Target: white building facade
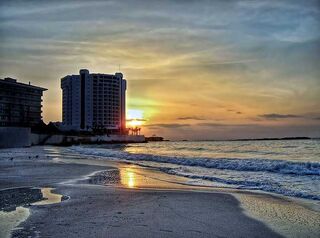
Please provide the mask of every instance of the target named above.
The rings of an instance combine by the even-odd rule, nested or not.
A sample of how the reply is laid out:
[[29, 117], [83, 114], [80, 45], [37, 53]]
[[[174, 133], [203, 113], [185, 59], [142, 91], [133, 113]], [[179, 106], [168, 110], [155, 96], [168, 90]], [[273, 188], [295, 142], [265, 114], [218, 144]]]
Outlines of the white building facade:
[[69, 130], [84, 131], [91, 131], [97, 129], [104, 130], [109, 133], [122, 134], [126, 132], [126, 81], [123, 77], [122, 73], [116, 73], [115, 75], [107, 74], [90, 74], [88, 70], [84, 69], [79, 71], [79, 75], [67, 75], [61, 79], [61, 87], [63, 96], [62, 101], [63, 105], [62, 117], [63, 127]]

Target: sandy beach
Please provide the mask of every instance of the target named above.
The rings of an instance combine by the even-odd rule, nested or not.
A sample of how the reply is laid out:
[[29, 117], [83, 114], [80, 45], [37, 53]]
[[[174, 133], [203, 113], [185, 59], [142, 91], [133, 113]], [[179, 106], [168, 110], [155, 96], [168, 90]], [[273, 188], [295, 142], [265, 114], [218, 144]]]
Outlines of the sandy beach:
[[186, 185], [187, 178], [170, 175], [151, 169], [129, 164], [102, 160], [90, 160], [86, 157], [79, 158], [74, 155], [65, 153], [63, 149], [52, 147], [35, 147], [29, 148], [0, 151], [0, 192], [1, 200], [0, 223], [0, 237], [55, 237], [318, 237], [320, 215], [317, 204], [310, 204], [261, 193], [243, 192]]

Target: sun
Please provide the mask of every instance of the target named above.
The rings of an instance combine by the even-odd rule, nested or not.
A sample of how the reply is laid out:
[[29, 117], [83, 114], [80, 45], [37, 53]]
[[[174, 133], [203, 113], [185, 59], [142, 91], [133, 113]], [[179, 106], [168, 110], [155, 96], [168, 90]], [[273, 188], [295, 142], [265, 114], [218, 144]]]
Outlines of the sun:
[[144, 112], [142, 110], [134, 109], [129, 109], [127, 115], [127, 126], [130, 127], [139, 127], [143, 125], [145, 121], [144, 117], [143, 116]]
[[138, 127], [142, 125], [143, 125], [143, 121], [142, 121], [138, 119], [132, 119], [126, 123], [131, 127]]

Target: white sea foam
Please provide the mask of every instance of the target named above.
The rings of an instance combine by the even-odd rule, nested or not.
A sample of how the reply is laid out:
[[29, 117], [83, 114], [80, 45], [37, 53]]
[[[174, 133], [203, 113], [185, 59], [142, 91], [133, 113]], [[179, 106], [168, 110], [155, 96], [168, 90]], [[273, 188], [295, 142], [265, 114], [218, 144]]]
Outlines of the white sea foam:
[[195, 166], [210, 168], [243, 171], [261, 171], [285, 174], [308, 175], [315, 175], [320, 176], [320, 163], [316, 162], [297, 162], [278, 160], [258, 159], [254, 158], [250, 159], [226, 158], [189, 158], [161, 156], [156, 156], [148, 154], [132, 154], [125, 152], [113, 150], [92, 148], [76, 147], [72, 147], [73, 150], [81, 154], [91, 155], [121, 159], [133, 161], [151, 161], [165, 163], [178, 164], [176, 165]]
[[68, 149], [73, 153], [95, 156], [94, 159], [104, 159], [126, 161], [145, 166], [155, 167], [167, 173], [183, 176], [190, 178], [192, 184], [210, 183], [214, 186], [217, 184], [240, 189], [246, 189], [259, 190], [291, 196], [316, 200], [320, 200], [320, 161], [317, 156], [320, 155], [320, 147], [319, 142], [302, 142], [272, 142], [243, 143], [239, 142], [231, 143], [197, 142], [181, 143], [157, 143], [123, 146], [108, 146], [106, 149], [101, 146], [74, 146]]

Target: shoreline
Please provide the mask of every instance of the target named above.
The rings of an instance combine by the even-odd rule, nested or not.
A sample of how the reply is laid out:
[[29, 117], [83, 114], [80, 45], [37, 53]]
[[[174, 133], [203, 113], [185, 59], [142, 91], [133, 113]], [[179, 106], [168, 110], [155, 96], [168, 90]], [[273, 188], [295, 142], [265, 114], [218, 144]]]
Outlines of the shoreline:
[[[320, 211], [320, 201], [316, 200], [297, 197], [291, 196], [287, 196], [283, 194], [274, 193], [260, 190], [240, 189], [233, 188], [227, 187], [217, 187], [210, 185], [201, 185], [193, 183], [189, 183], [190, 179], [189, 177], [181, 176], [173, 174], [166, 173], [162, 171], [155, 167], [150, 166], [146, 166], [141, 164], [132, 163], [128, 161], [104, 160], [99, 160], [100, 157], [96, 155], [82, 155], [85, 157], [97, 158], [97, 160], [91, 159], [82, 158], [72, 159], [74, 158], [60, 160], [65, 163], [88, 164], [92, 165], [107, 166], [114, 166], [118, 168], [120, 167], [129, 166], [140, 168], [145, 171], [151, 171], [155, 172], [147, 175], [148, 177], [155, 173], [158, 174], [166, 175], [167, 180], [165, 181], [175, 185], [183, 185], [182, 190], [192, 190], [202, 192], [217, 192], [231, 194], [240, 194], [257, 195], [261, 195], [268, 196], [275, 199], [281, 199], [299, 204], [315, 211]], [[157, 187], [150, 188], [143, 186], [140, 188], [133, 188], [136, 189], [161, 189]], [[54, 160], [58, 161], [61, 159], [54, 158]], [[173, 186], [171, 189], [178, 189]], [[99, 173], [99, 171], [95, 171], [94, 173]], [[157, 178], [158, 181], [162, 179]], [[166, 189], [170, 189], [168, 186]]]
[[[178, 237], [182, 235], [181, 231], [185, 231], [184, 236], [188, 237], [185, 224], [180, 224], [179, 219], [166, 216], [174, 210], [184, 217], [196, 216], [198, 220], [207, 221], [213, 213], [219, 212], [222, 220], [228, 217], [228, 222], [212, 221], [209, 226], [196, 225], [194, 234], [201, 234], [201, 237], [209, 237], [213, 235], [226, 235], [229, 220], [234, 223], [231, 228], [238, 231], [229, 237], [235, 237], [239, 234], [254, 235], [261, 237], [288, 235], [293, 232], [298, 236], [308, 228], [308, 237], [316, 237], [319, 231], [310, 228], [317, 226], [315, 219], [320, 218], [319, 213], [307, 206], [303, 206], [297, 201], [265, 193], [257, 193], [250, 191], [231, 191], [231, 189], [209, 188], [183, 184], [189, 179], [168, 174], [152, 169], [129, 164], [102, 160], [72, 159], [73, 155], [60, 153], [53, 147], [47, 149], [43, 156], [36, 158], [32, 152], [27, 154], [22, 153], [21, 157], [17, 156], [11, 161], [9, 155], [6, 160], [2, 154], [1, 165], [6, 171], [0, 172], [0, 188], [2, 192], [5, 186], [12, 188], [16, 185], [38, 187], [52, 187], [54, 193], [70, 197], [70, 199], [54, 205], [33, 205], [29, 207], [31, 214], [21, 225], [23, 229], [14, 231], [13, 237], [21, 235], [35, 235], [37, 230], [42, 234], [54, 234], [56, 230], [41, 225], [44, 214], [50, 214], [60, 207], [72, 213], [71, 209], [83, 210], [84, 214], [91, 214], [91, 210], [99, 213], [99, 208], [108, 214], [108, 220], [93, 216], [88, 218], [93, 222], [109, 224], [110, 231], [105, 230], [96, 226], [89, 229], [98, 229], [101, 236], [107, 232], [120, 232], [118, 237], [125, 237], [126, 232], [133, 230], [141, 237], [151, 231], [154, 236], [167, 234], [163, 237]], [[162, 228], [156, 232], [154, 223], [148, 220], [159, 213], [149, 214], [147, 208], [159, 207], [159, 203], [165, 210], [166, 204], [173, 204], [173, 208], [165, 213], [161, 213], [162, 218], [172, 222], [163, 222], [171, 229]], [[113, 197], [109, 200], [113, 205], [109, 209], [116, 210], [121, 208], [117, 202], [128, 205], [128, 209], [110, 215], [104, 206], [106, 197]], [[132, 207], [127, 204], [129, 199], [137, 199], [145, 202], [136, 204], [144, 214], [124, 214], [129, 211], [136, 211], [138, 207]], [[72, 231], [76, 231], [76, 227], [69, 222], [67, 227], [53, 226], [60, 232], [66, 231], [65, 235]], [[126, 228], [122, 223], [130, 219], [136, 222], [137, 226]], [[302, 216], [303, 220], [292, 221], [285, 213]], [[280, 223], [273, 214], [274, 209], [282, 210], [282, 214], [276, 214], [284, 220]], [[58, 212], [54, 215], [68, 221], [69, 217]], [[197, 209], [186, 205], [182, 206], [178, 201], [184, 201], [190, 205], [197, 205]], [[77, 236], [83, 237], [90, 235], [83, 230]], [[217, 231], [211, 227], [216, 226], [224, 228]], [[171, 223], [179, 227], [178, 231], [172, 228]], [[219, 201], [219, 206], [225, 209], [214, 206], [215, 201]], [[18, 174], [19, 169], [24, 169], [24, 174]], [[51, 172], [44, 177], [44, 172], [48, 172], [49, 167]], [[302, 222], [304, 226], [293, 227]], [[8, 177], [6, 180], [3, 172], [7, 172]], [[263, 229], [265, 234], [256, 234]], [[44, 151], [44, 146], [36, 148]], [[192, 225], [190, 218], [186, 224]], [[241, 217], [240, 221], [232, 216]], [[241, 226], [237, 223], [245, 221]], [[162, 221], [158, 221], [157, 225], [162, 224]], [[234, 208], [234, 213], [228, 210]], [[47, 221], [54, 222], [49, 217]], [[127, 199], [118, 199], [123, 196]], [[40, 154], [37, 150], [35, 154]], [[161, 204], [157, 201], [162, 200]], [[102, 177], [98, 173], [102, 173]]]
[[[138, 191], [153, 191], [176, 192], [205, 193], [210, 194], [214, 193], [231, 195], [237, 199], [244, 210], [243, 211], [246, 215], [262, 222], [282, 235], [290, 237], [301, 237], [301, 234], [305, 234], [308, 233], [308, 237], [317, 237], [320, 231], [320, 230], [317, 230], [317, 225], [320, 218], [320, 203], [316, 201], [286, 196], [262, 191], [242, 190], [209, 186], [202, 186], [191, 184], [187, 184], [188, 178], [164, 173], [158, 169], [131, 164], [126, 162], [98, 161], [83, 159], [79, 160], [76, 159], [64, 160], [64, 162], [74, 163], [89, 164], [93, 162], [93, 164], [107, 164], [110, 166], [115, 166], [118, 168], [130, 166], [137, 168], [138, 172], [134, 172], [139, 176], [154, 177], [154, 175], [162, 174], [168, 180], [164, 180], [161, 176], [156, 178], [157, 181], [163, 182], [170, 186], [166, 187], [150, 186], [141, 183], [139, 187], [132, 188], [122, 185], [117, 187], [121, 189], [128, 189]], [[277, 214], [276, 210], [281, 209], [282, 213]], [[108, 186], [108, 184], [104, 184], [98, 183], [98, 185]], [[289, 210], [290, 216], [285, 213]], [[98, 170], [93, 175], [99, 174]], [[291, 234], [293, 230], [296, 234]], [[262, 209], [257, 209], [256, 207], [260, 207]], [[310, 230], [311, 226], [314, 228]]]

